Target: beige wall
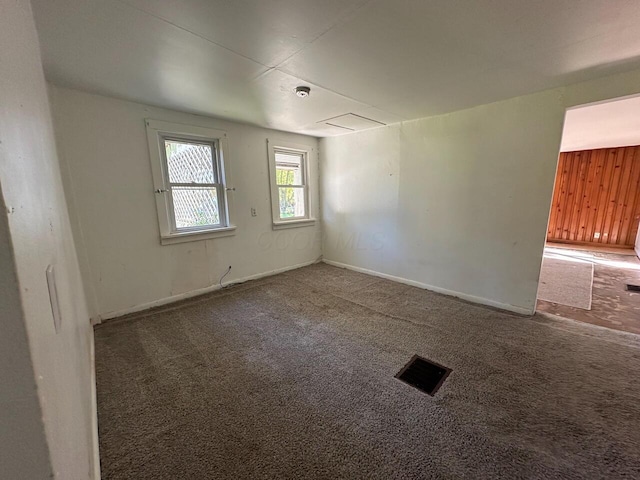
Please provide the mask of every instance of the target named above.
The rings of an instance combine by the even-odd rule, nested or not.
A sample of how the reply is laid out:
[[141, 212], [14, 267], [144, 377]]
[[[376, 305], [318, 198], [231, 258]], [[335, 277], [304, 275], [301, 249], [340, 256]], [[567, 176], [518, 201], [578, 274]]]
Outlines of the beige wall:
[[321, 140], [321, 193], [324, 225], [323, 253], [325, 260], [384, 275], [435, 290], [522, 313], [530, 313], [534, 310], [546, 229], [564, 116], [567, 107], [640, 92], [640, 71], [547, 91], [452, 113]]
[[[12, 0], [0, 2], [0, 150], [0, 179], [3, 200], [0, 215], [0, 310], [2, 329], [0, 338], [0, 477], [10, 479], [76, 479], [97, 478], [96, 412], [92, 357], [93, 333], [90, 325], [63, 192], [37, 38], [29, 2], [25, 0]], [[55, 332], [45, 275], [47, 265], [55, 265], [62, 320], [60, 332]]]
[[[230, 264], [232, 269], [225, 282], [276, 271], [315, 261], [321, 255], [320, 221], [314, 226], [272, 231], [266, 139], [278, 138], [313, 148], [310, 158], [312, 209], [315, 217], [319, 216], [317, 138], [285, 133], [113, 99], [52, 86], [51, 90], [57, 138], [59, 142], [66, 190], [70, 201], [70, 209], [92, 315], [105, 318], [215, 286]], [[231, 221], [238, 226], [236, 236], [161, 246], [144, 118], [220, 129], [228, 133], [229, 150], [225, 156], [226, 168], [233, 171], [233, 197], [235, 214]], [[257, 217], [251, 217], [251, 207], [257, 208]]]

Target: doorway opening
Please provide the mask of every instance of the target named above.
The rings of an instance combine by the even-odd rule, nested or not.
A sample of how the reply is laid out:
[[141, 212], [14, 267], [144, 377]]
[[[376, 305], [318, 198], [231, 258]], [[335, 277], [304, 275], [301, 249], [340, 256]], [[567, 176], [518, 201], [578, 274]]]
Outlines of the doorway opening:
[[633, 285], [640, 285], [640, 95], [572, 108], [567, 110], [552, 200], [537, 301], [537, 310], [592, 324], [640, 334], [640, 292], [634, 290]]

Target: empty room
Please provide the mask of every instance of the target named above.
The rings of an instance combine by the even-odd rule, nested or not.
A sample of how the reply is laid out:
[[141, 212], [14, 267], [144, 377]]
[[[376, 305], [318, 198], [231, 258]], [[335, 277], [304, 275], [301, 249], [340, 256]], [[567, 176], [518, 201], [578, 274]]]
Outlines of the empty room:
[[481, 0], [475, 1], [365, 0], [0, 0], [0, 478], [9, 480], [226, 479], [640, 479], [640, 115], [640, 3], [626, 0]]

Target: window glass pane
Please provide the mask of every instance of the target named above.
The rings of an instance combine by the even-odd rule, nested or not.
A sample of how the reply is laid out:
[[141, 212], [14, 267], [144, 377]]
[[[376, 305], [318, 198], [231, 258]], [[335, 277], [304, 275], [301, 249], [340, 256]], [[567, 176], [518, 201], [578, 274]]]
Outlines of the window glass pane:
[[213, 168], [213, 154], [211, 145], [205, 145], [180, 141], [169, 140], [165, 140], [165, 146], [169, 179], [170, 183], [216, 183]]
[[278, 185], [303, 185], [302, 164], [302, 154], [275, 152], [276, 170], [276, 181]]
[[202, 187], [198, 188], [186, 187], [173, 187], [171, 191], [173, 200], [176, 229], [220, 224], [220, 215], [216, 188]]
[[279, 187], [279, 202], [280, 218], [282, 219], [300, 217], [305, 217], [305, 195], [303, 187]]

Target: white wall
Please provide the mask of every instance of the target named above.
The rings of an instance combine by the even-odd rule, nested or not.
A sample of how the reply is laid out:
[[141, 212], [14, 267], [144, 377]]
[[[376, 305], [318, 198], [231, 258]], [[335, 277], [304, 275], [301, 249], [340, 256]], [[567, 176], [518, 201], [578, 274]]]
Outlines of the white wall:
[[[321, 254], [320, 221], [314, 226], [272, 231], [266, 138], [278, 138], [311, 147], [310, 166], [312, 209], [314, 216], [319, 216], [317, 139], [178, 112], [52, 86], [51, 91], [57, 138], [59, 142], [66, 190], [70, 199], [70, 209], [92, 315], [107, 318], [132, 309], [142, 308], [163, 300], [216, 285], [230, 264], [232, 269], [225, 282], [315, 261]], [[235, 214], [231, 221], [238, 226], [236, 236], [160, 246], [158, 225], [144, 118], [222, 129], [228, 133], [229, 152], [225, 155], [226, 168], [232, 170]], [[251, 207], [256, 207], [258, 215], [253, 218], [250, 213]]]
[[[0, 221], [0, 312], [2, 316], [0, 341], [0, 477], [10, 479], [76, 479], [97, 478], [96, 410], [92, 358], [93, 333], [90, 325], [63, 192], [37, 38], [29, 2], [25, 0], [3, 0], [0, 4], [0, 153], [0, 182], [2, 186]], [[48, 264], [55, 264], [62, 318], [61, 332], [55, 333], [45, 274]]]
[[603, 102], [571, 109], [567, 111], [561, 147], [562, 152], [640, 145], [640, 96], [634, 96], [615, 101]]
[[[0, 413], [0, 478], [47, 478], [51, 471], [50, 459], [47, 446], [31, 356], [21, 301], [14, 256], [5, 205], [0, 191], [0, 304], [2, 330], [0, 336]], [[31, 461], [24, 461], [28, 456]]]
[[323, 254], [326, 261], [374, 272], [483, 303], [523, 313], [534, 312], [541, 262], [565, 110], [569, 106], [636, 93], [640, 88], [640, 71], [512, 99], [449, 114], [406, 122], [363, 132], [321, 140], [321, 192], [324, 226]]

